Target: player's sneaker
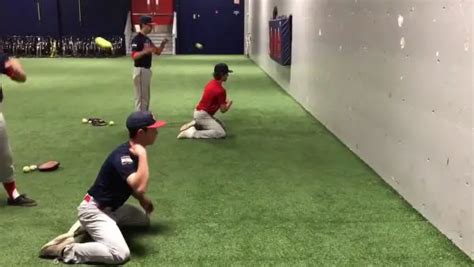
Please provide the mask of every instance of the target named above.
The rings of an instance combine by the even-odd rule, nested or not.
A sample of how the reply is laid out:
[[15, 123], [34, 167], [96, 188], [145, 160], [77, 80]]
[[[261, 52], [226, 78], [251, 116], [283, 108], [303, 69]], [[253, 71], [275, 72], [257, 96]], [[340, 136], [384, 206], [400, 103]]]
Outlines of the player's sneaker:
[[69, 233], [65, 233], [57, 237], [43, 246], [40, 250], [40, 254], [39, 255], [40, 257], [53, 258], [62, 258], [62, 253], [65, 247], [68, 245], [75, 243], [74, 237]]
[[195, 132], [197, 131], [195, 127], [191, 127], [186, 130], [179, 133], [181, 134], [178, 134], [177, 138], [180, 139], [189, 138], [193, 138]]
[[13, 206], [32, 207], [37, 205], [36, 201], [27, 197], [25, 194], [23, 194], [14, 199], [8, 198], [7, 203], [9, 205]]
[[182, 126], [181, 125], [180, 132], [181, 132], [186, 130], [196, 125], [196, 121], [194, 120], [190, 121], [192, 122], [187, 123]]

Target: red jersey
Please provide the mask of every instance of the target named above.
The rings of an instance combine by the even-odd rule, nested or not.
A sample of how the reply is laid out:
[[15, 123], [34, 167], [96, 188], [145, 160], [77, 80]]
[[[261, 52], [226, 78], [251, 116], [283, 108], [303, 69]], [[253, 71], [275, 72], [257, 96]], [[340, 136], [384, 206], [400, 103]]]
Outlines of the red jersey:
[[196, 108], [197, 111], [203, 110], [212, 116], [219, 110], [220, 106], [226, 103], [226, 90], [222, 86], [217, 80], [213, 79], [206, 85], [201, 99], [199, 103]]

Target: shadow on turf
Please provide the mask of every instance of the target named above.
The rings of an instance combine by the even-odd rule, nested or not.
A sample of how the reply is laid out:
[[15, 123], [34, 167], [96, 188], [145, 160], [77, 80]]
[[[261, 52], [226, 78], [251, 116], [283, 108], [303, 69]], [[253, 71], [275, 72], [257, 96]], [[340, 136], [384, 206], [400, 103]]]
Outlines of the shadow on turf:
[[162, 223], [152, 223], [149, 228], [137, 227], [125, 227], [121, 229], [123, 234], [130, 249], [132, 256], [136, 256], [140, 257], [149, 254], [147, 246], [139, 242], [140, 236], [147, 236], [166, 235], [170, 234], [173, 230], [169, 225]]

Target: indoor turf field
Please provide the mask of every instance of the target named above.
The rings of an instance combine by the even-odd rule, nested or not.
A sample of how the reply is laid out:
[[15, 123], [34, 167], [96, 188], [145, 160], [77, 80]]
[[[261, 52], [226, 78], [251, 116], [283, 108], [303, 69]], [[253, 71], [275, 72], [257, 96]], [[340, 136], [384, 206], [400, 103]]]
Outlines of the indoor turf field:
[[[469, 266], [473, 263], [428, 222], [406, 203], [369, 168], [291, 98], [253, 63], [244, 56], [163, 56], [154, 60], [151, 109], [160, 118], [168, 121], [168, 127], [161, 129], [156, 144], [149, 149], [151, 179], [148, 193], [155, 205], [151, 230], [133, 229], [126, 232], [132, 254], [129, 266], [236, 265], [256, 266], [271, 265], [289, 266], [302, 265], [322, 266], [361, 265]], [[39, 248], [50, 239], [67, 230], [75, 220], [77, 206], [91, 184], [107, 154], [128, 137], [124, 125], [125, 118], [133, 110], [132, 61], [125, 57], [114, 59], [21, 59], [29, 78], [25, 84], [15, 84], [2, 77], [5, 96], [4, 110], [14, 156], [19, 190], [38, 201], [38, 208], [6, 207], [5, 194], [1, 193], [0, 224], [2, 240], [0, 244], [0, 266], [28, 266], [53, 265], [52, 261], [38, 258]], [[214, 63], [226, 62], [234, 72], [225, 85], [234, 104], [229, 112], [221, 116], [230, 131], [225, 140], [176, 140], [179, 127], [191, 119], [193, 108], [199, 99], [204, 85], [210, 79]], [[60, 160], [61, 169], [52, 173], [21, 173], [21, 167], [51, 159]], [[94, 127], [81, 123], [81, 118], [98, 117], [115, 121], [116, 126]]]

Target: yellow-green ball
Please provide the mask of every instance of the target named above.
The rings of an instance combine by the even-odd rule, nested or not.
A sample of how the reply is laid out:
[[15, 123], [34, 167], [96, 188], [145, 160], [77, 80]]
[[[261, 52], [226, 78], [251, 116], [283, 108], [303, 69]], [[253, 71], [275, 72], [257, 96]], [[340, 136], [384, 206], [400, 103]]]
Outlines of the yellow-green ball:
[[86, 124], [87, 122], [88, 124], [88, 120], [85, 118], [83, 118], [82, 121], [82, 123]]
[[23, 172], [26, 173], [30, 172], [30, 167], [28, 166], [24, 166], [23, 168]]
[[109, 124], [111, 126], [115, 125], [114, 121], [110, 121]]

